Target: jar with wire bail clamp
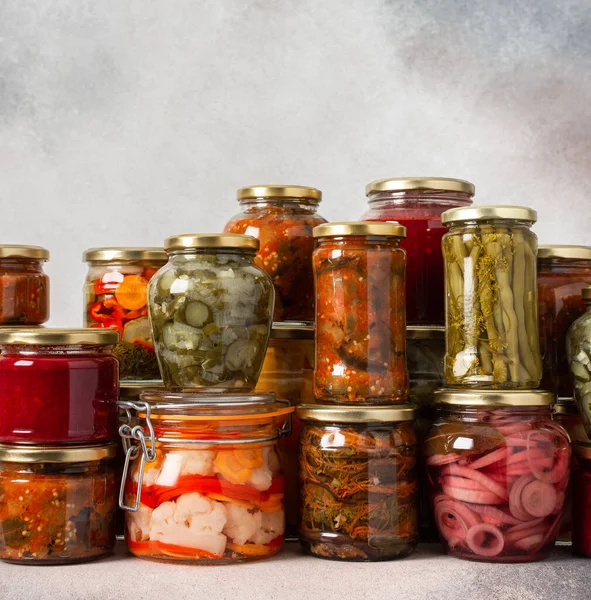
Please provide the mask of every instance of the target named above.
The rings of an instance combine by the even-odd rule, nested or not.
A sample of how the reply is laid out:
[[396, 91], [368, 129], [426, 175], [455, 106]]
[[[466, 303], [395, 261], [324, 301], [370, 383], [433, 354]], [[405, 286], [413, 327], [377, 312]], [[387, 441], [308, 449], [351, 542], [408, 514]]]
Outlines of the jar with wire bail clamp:
[[164, 385], [169, 388], [215, 388], [219, 390], [250, 391], [256, 386], [263, 362], [271, 328], [274, 297], [273, 285], [268, 275], [253, 263], [259, 241], [250, 236], [227, 234], [184, 234], [168, 238], [164, 244], [170, 260], [151, 280], [148, 288], [150, 317], [157, 355]]
[[270, 395], [248, 395], [232, 396], [217, 394], [158, 391], [144, 391], [139, 401], [122, 401], [119, 406], [127, 412], [129, 420], [120, 430], [126, 451], [126, 460], [119, 505], [126, 511], [126, 541], [131, 552], [140, 557], [207, 564], [240, 562], [267, 557], [277, 553], [283, 544], [285, 531], [284, 482], [277, 450], [278, 438], [290, 434], [290, 414], [294, 409]]

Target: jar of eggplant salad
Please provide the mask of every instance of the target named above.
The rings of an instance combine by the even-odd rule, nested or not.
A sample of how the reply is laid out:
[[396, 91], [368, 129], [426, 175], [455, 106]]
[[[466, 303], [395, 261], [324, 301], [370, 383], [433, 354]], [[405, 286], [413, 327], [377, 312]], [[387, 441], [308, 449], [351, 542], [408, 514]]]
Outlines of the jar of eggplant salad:
[[250, 236], [234, 234], [183, 234], [166, 239], [165, 248], [170, 260], [151, 280], [148, 289], [150, 316], [156, 351], [164, 384], [168, 388], [211, 388], [250, 391], [256, 386], [265, 355], [271, 328], [274, 300], [273, 284], [268, 275], [254, 264], [255, 253], [259, 247], [258, 240]]

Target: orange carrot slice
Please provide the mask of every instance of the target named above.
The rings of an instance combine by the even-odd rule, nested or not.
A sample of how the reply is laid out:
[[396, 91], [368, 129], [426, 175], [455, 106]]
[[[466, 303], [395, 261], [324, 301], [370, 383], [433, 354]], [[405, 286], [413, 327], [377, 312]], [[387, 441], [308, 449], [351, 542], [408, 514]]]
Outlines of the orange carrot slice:
[[138, 310], [144, 307], [147, 303], [147, 281], [143, 277], [136, 275], [126, 275], [123, 280], [115, 292], [115, 296], [121, 307], [127, 310]]

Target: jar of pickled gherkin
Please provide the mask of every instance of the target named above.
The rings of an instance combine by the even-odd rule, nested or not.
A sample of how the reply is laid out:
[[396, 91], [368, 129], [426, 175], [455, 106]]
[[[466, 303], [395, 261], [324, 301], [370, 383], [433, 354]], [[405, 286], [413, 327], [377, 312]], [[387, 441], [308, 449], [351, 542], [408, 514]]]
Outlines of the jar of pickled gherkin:
[[543, 361], [543, 374], [541, 386], [554, 392], [560, 396], [572, 396], [572, 383], [566, 355], [565, 343], [567, 331], [571, 324], [585, 312], [585, 305], [581, 297], [582, 289], [591, 284], [591, 246], [580, 246], [558, 245], [556, 246], [540, 246], [538, 250], [538, 301], [539, 311], [540, 345]]
[[278, 438], [289, 433], [289, 417], [293, 409], [270, 395], [230, 395], [153, 390], [143, 392], [139, 400], [119, 402], [128, 415], [128, 424], [119, 429], [127, 452], [119, 506], [126, 511], [126, 540], [129, 550], [137, 556], [162, 560], [209, 564], [241, 562], [273, 556], [282, 548], [285, 533], [284, 482], [277, 450]]
[[536, 211], [528, 208], [513, 206], [483, 206], [447, 210], [442, 216], [442, 222], [450, 228], [442, 241], [445, 266], [446, 296], [446, 344], [445, 381], [448, 386], [517, 389], [538, 388], [542, 374], [542, 362], [539, 345], [536, 267], [537, 238], [530, 228], [537, 219]]
[[441, 214], [451, 208], [471, 205], [475, 191], [474, 184], [460, 179], [433, 177], [412, 177], [410, 178], [393, 178], [374, 181], [365, 186], [369, 207], [361, 219], [367, 221], [396, 221], [407, 228], [407, 237], [401, 241], [401, 246], [407, 254], [406, 297], [406, 311], [408, 324], [416, 325], [444, 325], [443, 260], [441, 252], [441, 240], [446, 230], [441, 221]]
[[313, 230], [317, 243], [313, 258], [316, 292], [316, 351], [314, 393], [317, 400], [326, 403], [379, 404], [406, 402], [408, 395], [408, 374], [406, 360], [405, 279], [405, 252], [400, 247], [400, 241], [407, 234], [405, 228], [396, 223], [362, 222], [322, 224]]
[[410, 406], [349, 407], [318, 405], [300, 405], [295, 412], [304, 424], [300, 438], [300, 476], [301, 510], [299, 537], [304, 549], [314, 556], [331, 559], [357, 561], [377, 561], [404, 557], [411, 553], [418, 541], [417, 506], [418, 502], [416, 465], [417, 445], [412, 422], [416, 411]]
[[264, 358], [271, 327], [274, 298], [273, 285], [268, 275], [254, 264], [255, 253], [259, 247], [259, 241], [250, 236], [230, 234], [184, 234], [168, 238], [164, 244], [170, 260], [150, 281], [148, 289], [150, 316], [156, 351], [164, 386], [170, 388], [212, 388], [250, 391], [256, 386]]
[[238, 189], [237, 196], [243, 211], [230, 219], [224, 228], [225, 232], [251, 235], [260, 240], [260, 246], [254, 262], [272, 278], [276, 293], [274, 321], [312, 321], [314, 317], [314, 288], [311, 259], [314, 244], [311, 230], [326, 220], [316, 213], [322, 196], [320, 191], [312, 187], [293, 185], [258, 185]]

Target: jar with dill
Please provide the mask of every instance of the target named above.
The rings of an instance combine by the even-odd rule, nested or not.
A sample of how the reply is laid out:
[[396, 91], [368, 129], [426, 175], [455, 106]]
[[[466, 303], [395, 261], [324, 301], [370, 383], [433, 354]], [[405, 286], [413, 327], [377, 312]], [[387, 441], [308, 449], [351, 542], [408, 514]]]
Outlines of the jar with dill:
[[528, 208], [513, 206], [484, 206], [447, 210], [442, 216], [442, 222], [450, 228], [442, 243], [445, 266], [446, 296], [446, 340], [445, 381], [448, 386], [505, 389], [525, 389], [538, 387], [542, 376], [542, 361], [539, 345], [536, 254], [537, 250], [537, 237], [530, 229], [537, 219], [536, 211]]
[[309, 554], [322, 558], [350, 561], [378, 561], [405, 557], [413, 551], [418, 541], [418, 503], [416, 463], [417, 445], [412, 421], [416, 411], [408, 405], [369, 407], [343, 407], [324, 405], [301, 405], [295, 410], [303, 425], [300, 439], [299, 458], [301, 505], [299, 532], [300, 543]]

